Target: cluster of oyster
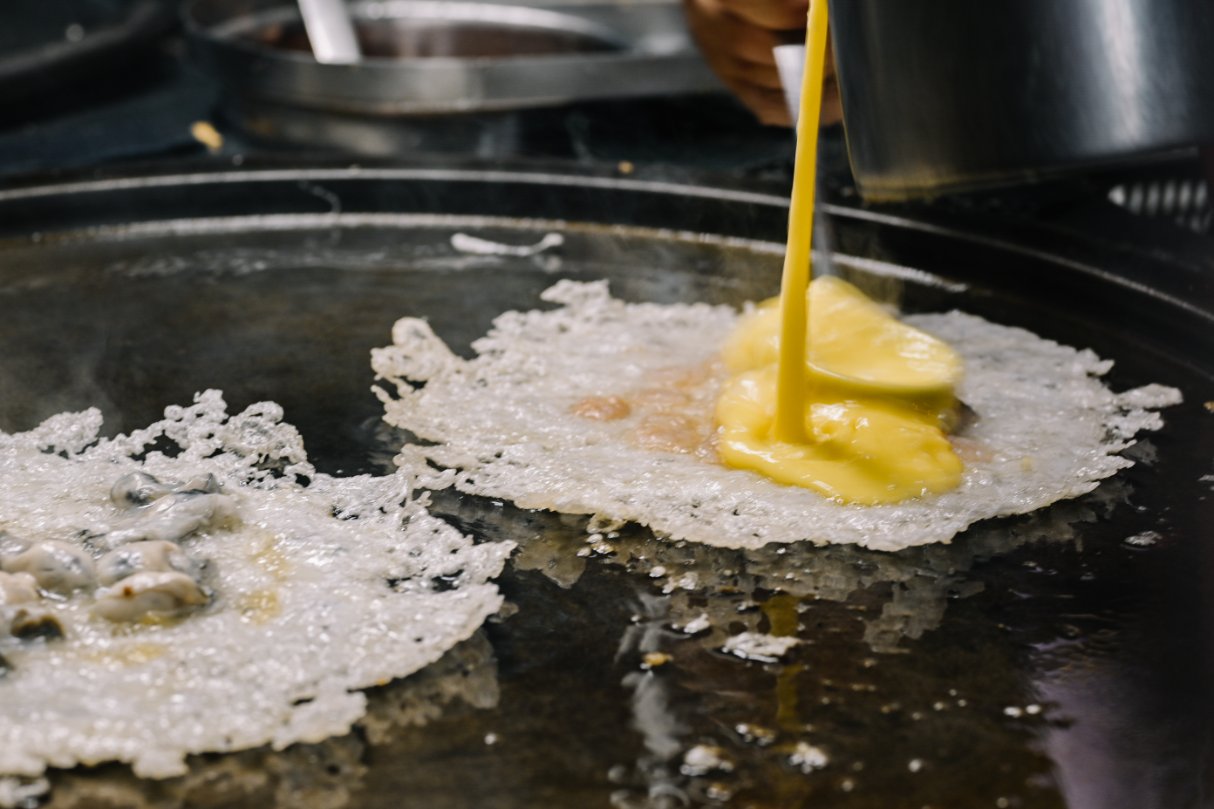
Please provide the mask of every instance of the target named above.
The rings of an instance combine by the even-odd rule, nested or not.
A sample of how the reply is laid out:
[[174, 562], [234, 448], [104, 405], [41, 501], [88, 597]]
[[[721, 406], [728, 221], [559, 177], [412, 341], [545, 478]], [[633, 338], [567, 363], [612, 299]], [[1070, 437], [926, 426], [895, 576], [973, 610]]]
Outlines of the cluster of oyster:
[[[180, 543], [197, 530], [234, 523], [236, 515], [233, 503], [212, 474], [181, 483], [165, 482], [140, 471], [119, 477], [109, 492], [111, 500], [120, 511], [122, 527], [69, 540], [46, 539], [30, 541], [0, 531], [0, 642], [25, 642], [60, 639], [64, 634], [60, 607], [91, 598], [89, 610], [95, 615], [117, 623], [177, 615], [206, 605], [213, 595], [203, 581], [206, 562], [192, 557]], [[0, 656], [0, 675], [11, 666]]]

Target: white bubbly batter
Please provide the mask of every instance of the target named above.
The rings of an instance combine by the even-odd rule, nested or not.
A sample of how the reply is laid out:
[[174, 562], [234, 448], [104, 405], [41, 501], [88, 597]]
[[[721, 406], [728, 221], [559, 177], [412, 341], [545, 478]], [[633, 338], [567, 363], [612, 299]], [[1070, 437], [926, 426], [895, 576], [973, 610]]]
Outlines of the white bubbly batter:
[[[478, 544], [427, 513], [415, 494], [419, 469], [403, 469], [388, 477], [333, 478], [313, 471], [296, 430], [281, 422], [281, 409], [267, 402], [230, 417], [218, 391], [206, 391], [189, 407], [169, 407], [164, 420], [130, 435], [98, 440], [99, 411], [57, 415], [30, 432], [0, 436], [0, 528], [25, 542], [66, 541], [98, 555], [111, 537], [120, 542], [131, 524], [109, 498], [113, 481], [135, 470], [178, 481], [212, 473], [231, 506], [223, 521], [204, 524], [178, 541], [183, 552], [205, 564], [201, 576], [207, 602], [171, 619], [146, 622], [108, 619], [92, 610], [99, 590], [41, 599], [65, 631], [62, 638], [24, 640], [0, 633], [0, 652], [9, 665], [0, 682], [0, 775], [36, 776], [46, 768], [122, 760], [143, 777], [166, 777], [184, 773], [187, 754], [318, 741], [347, 731], [366, 709], [362, 688], [386, 683], [428, 665], [475, 631], [503, 602], [491, 579], [499, 573], [512, 547], [507, 543]], [[158, 438], [181, 448], [173, 458], [149, 449]], [[20, 606], [0, 603], [1, 619]]]
[[472, 345], [479, 355], [468, 361], [454, 355], [421, 319], [403, 319], [393, 328], [393, 345], [373, 352], [373, 368], [394, 387], [395, 396], [380, 391], [388, 421], [413, 433], [425, 443], [405, 448], [401, 462], [415, 462], [419, 455], [455, 472], [453, 485], [465, 492], [511, 500], [519, 505], [645, 524], [664, 537], [735, 548], [753, 548], [777, 541], [850, 544], [887, 551], [947, 540], [981, 519], [1029, 512], [1090, 491], [1102, 480], [1133, 462], [1119, 455], [1140, 431], [1158, 429], [1163, 421], [1154, 410], [1181, 401], [1177, 390], [1155, 385], [1116, 394], [1098, 379], [1112, 366], [1088, 350], [1078, 350], [958, 312], [907, 317], [905, 321], [950, 343], [962, 356], [966, 374], [956, 393], [978, 416], [955, 440], [966, 467], [961, 484], [951, 491], [888, 505], [843, 505], [803, 489], [780, 485], [751, 472], [725, 468], [711, 457], [711, 415], [723, 374], [714, 363], [739, 314], [724, 306], [628, 304], [610, 297], [606, 284], [562, 281], [541, 296], [561, 306], [550, 311], [510, 312], [499, 316], [489, 334]]

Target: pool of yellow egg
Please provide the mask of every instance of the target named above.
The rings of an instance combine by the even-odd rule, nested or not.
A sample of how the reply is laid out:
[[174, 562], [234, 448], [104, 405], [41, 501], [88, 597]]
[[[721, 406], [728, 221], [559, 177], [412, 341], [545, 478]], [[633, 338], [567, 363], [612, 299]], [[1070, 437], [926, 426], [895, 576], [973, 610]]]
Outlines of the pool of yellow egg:
[[868, 504], [888, 503], [947, 490], [958, 485], [964, 467], [946, 437], [959, 408], [953, 390], [963, 372], [959, 356], [944, 342], [900, 322], [850, 284], [833, 277], [821, 277], [808, 284], [808, 326], [804, 386], [805, 443], [779, 440], [773, 433], [777, 401], [777, 363], [780, 347], [780, 300], [768, 300], [743, 317], [727, 341], [722, 355], [730, 375], [717, 403], [718, 457], [730, 467], [753, 470], [781, 483], [804, 487], [842, 502]]

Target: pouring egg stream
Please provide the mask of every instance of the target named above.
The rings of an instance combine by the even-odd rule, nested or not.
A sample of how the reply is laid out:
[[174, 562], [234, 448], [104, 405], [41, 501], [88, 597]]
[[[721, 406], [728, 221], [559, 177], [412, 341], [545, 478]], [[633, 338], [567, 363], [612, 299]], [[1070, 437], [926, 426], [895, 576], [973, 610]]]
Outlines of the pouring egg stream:
[[815, 0], [810, 8], [786, 251], [780, 297], [764, 302], [742, 318], [724, 346], [723, 359], [731, 376], [717, 400], [718, 456], [729, 467], [752, 470], [778, 482], [810, 489], [840, 502], [873, 505], [947, 491], [960, 483], [963, 466], [946, 436], [959, 407], [953, 391], [962, 373], [961, 359], [946, 343], [894, 319], [850, 284], [828, 276], [810, 281], [817, 139], [828, 22], [826, 1]]

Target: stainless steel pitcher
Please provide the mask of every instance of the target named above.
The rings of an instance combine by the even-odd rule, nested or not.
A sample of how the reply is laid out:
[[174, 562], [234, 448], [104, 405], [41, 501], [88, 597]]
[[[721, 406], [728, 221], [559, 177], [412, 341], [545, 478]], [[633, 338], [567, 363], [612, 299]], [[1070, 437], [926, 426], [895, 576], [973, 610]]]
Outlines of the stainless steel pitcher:
[[830, 0], [832, 34], [852, 167], [862, 192], [869, 198], [902, 198], [999, 183], [1028, 181], [1065, 168], [1114, 162], [1140, 155], [1214, 141], [1214, 0]]

